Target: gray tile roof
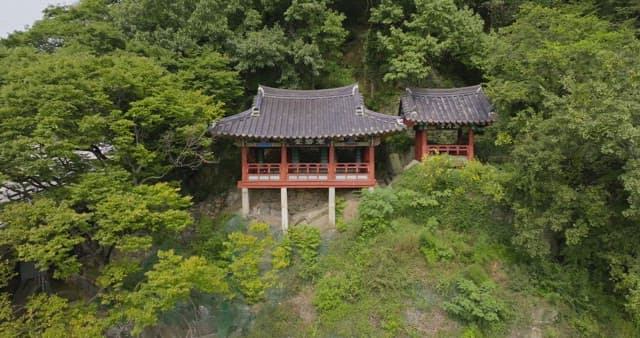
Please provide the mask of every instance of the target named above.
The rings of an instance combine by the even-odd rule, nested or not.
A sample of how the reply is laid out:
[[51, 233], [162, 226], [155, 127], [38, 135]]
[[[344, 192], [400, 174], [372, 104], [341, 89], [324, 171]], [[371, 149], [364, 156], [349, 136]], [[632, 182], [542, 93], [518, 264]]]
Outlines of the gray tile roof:
[[211, 135], [270, 139], [313, 138], [345, 137], [383, 134], [405, 130], [404, 126], [397, 116], [391, 116], [374, 112], [365, 108], [363, 99], [356, 84], [349, 86], [331, 89], [315, 90], [293, 90], [272, 88], [264, 86], [259, 86], [253, 105], [249, 110], [221, 119], [210, 128]]
[[482, 90], [481, 85], [467, 87], [440, 89], [407, 88], [406, 92], [401, 99], [401, 112], [406, 120], [421, 124], [444, 125], [442, 124], [463, 125], [473, 124], [480, 125], [486, 125], [492, 123], [495, 118], [492, 107], [488, 99]]

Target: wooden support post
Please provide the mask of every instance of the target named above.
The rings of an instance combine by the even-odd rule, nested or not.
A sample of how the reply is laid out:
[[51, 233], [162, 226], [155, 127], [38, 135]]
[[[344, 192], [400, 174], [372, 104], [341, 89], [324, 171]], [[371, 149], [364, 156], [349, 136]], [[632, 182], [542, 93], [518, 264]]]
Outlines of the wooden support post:
[[288, 203], [287, 188], [281, 188], [281, 221], [282, 229], [283, 233], [286, 233], [288, 229]]
[[474, 159], [474, 132], [472, 128], [470, 128], [469, 132], [468, 149], [467, 155], [468, 157], [469, 162], [470, 161]]
[[249, 189], [247, 188], [243, 188], [241, 189], [242, 209], [242, 216], [247, 218], [250, 212], [250, 208]]
[[330, 143], [328, 158], [328, 180], [335, 180], [336, 176], [336, 165], [335, 152], [335, 148], [333, 140], [331, 140]]
[[335, 187], [329, 187], [328, 209], [329, 215], [329, 222], [331, 226], [335, 226], [336, 224], [336, 213], [335, 192]]
[[372, 138], [368, 151], [369, 175], [369, 179], [375, 181], [375, 171], [374, 150], [374, 145], [373, 140]]
[[[423, 152], [422, 157], [427, 156], [430, 152], [429, 153], [428, 142], [428, 136], [426, 128], [426, 126], [425, 125], [425, 130], [423, 130], [422, 138], [421, 143], [422, 141], [422, 146]], [[422, 159], [423, 158], [419, 159], [422, 160]]]
[[282, 142], [281, 147], [281, 153], [280, 174], [280, 179], [284, 181], [285, 180], [287, 179], [288, 173], [287, 152], [286, 144]]
[[248, 150], [246, 145], [243, 141], [241, 149], [241, 159], [242, 181], [247, 181], [248, 173]]
[[422, 160], [423, 153], [422, 144], [422, 135], [423, 131], [421, 130], [415, 130], [415, 135], [414, 140], [415, 146], [414, 144], [415, 156], [415, 160], [420, 161]]

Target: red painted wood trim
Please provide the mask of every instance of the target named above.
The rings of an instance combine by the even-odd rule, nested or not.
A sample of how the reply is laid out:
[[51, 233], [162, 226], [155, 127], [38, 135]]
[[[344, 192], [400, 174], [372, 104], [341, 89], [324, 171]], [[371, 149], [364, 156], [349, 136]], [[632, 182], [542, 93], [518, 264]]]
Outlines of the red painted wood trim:
[[326, 188], [330, 187], [343, 188], [357, 188], [372, 187], [376, 185], [376, 180], [361, 180], [353, 181], [339, 180], [341, 181], [333, 180], [328, 180], [326, 181], [239, 181], [237, 184], [238, 188], [266, 189], [285, 188]]
[[243, 143], [241, 149], [241, 163], [242, 163], [241, 167], [242, 173], [242, 180], [245, 181], [248, 179], [248, 154], [248, 150], [246, 146], [243, 141]]
[[421, 139], [423, 131], [416, 130], [415, 132], [414, 141], [415, 154], [414, 156], [417, 161], [421, 161], [423, 153], [422, 145], [422, 141]]
[[281, 147], [281, 153], [280, 174], [280, 179], [282, 180], [286, 180], [287, 178], [288, 170], [287, 155], [287, 151], [286, 144], [282, 142]]
[[328, 171], [328, 176], [329, 180], [334, 180], [336, 176], [336, 166], [335, 153], [335, 149], [334, 142], [330, 140], [329, 155], [328, 162], [329, 160], [328, 166], [329, 164]]
[[368, 151], [369, 171], [369, 179], [374, 181], [375, 183], [375, 167], [374, 156], [375, 158], [374, 152], [373, 139], [372, 142], [369, 147]]
[[429, 154], [428, 141], [428, 136], [426, 128], [423, 132], [422, 137], [422, 146], [421, 146], [423, 153], [421, 159], [419, 160], [422, 160], [422, 157], [423, 157]]
[[474, 159], [474, 133], [473, 129], [470, 129], [469, 132], [469, 137], [468, 152], [467, 157], [468, 155], [468, 160], [470, 161]]

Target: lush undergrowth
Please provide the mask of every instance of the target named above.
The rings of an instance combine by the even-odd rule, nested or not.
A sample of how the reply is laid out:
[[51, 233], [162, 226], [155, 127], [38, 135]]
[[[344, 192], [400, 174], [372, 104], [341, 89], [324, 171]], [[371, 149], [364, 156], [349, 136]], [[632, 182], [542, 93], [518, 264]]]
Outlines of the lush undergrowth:
[[456, 169], [446, 157], [435, 157], [405, 172], [391, 187], [362, 193], [358, 219], [345, 225], [337, 238], [321, 245], [317, 229], [309, 227], [295, 228], [287, 241], [307, 243], [292, 245], [292, 265], [281, 274], [280, 285], [269, 292], [276, 296], [254, 307], [255, 317], [248, 329], [248, 335], [255, 337], [421, 337], [425, 336], [456, 337], [541, 336], [550, 337], [589, 336], [634, 336], [633, 326], [623, 320], [622, 308], [589, 280], [589, 276], [579, 271], [567, 271], [548, 263], [523, 264], [523, 259], [509, 244], [510, 215], [502, 209], [502, 172], [491, 166], [474, 163]]

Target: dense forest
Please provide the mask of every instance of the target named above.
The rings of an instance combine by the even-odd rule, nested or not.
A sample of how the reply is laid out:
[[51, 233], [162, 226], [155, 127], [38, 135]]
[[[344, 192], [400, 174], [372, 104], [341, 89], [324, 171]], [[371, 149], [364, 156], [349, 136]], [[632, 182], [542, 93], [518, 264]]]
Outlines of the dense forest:
[[[33, 26], [0, 40], [0, 184], [10, 199], [0, 205], [0, 337], [180, 336], [325, 337], [379, 336], [524, 337], [640, 336], [640, 2], [633, 0], [573, 1], [541, 0], [82, 0], [72, 6], [50, 6]], [[479, 160], [458, 169], [447, 156], [433, 156], [403, 173], [389, 187], [361, 192], [357, 218], [339, 219], [335, 238], [322, 238], [317, 227], [295, 226], [285, 235], [272, 232], [268, 224], [238, 219], [220, 205], [237, 177], [237, 150], [229, 140], [212, 140], [206, 130], [213, 121], [247, 108], [258, 84], [284, 88], [317, 89], [347, 85], [358, 82], [370, 109], [394, 115], [405, 86], [448, 87], [482, 83], [499, 117], [495, 124], [482, 130], [476, 145]], [[386, 149], [404, 149], [410, 136], [384, 139]]]

